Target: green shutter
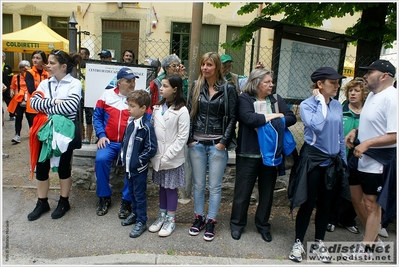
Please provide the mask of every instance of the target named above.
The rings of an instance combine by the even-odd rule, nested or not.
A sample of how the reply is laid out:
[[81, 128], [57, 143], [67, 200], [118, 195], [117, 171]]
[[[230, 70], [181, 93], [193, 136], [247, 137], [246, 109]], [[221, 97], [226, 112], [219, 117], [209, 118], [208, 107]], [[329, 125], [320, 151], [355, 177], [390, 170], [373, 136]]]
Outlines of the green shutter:
[[[9, 33], [13, 32], [13, 25], [12, 18], [12, 14], [3, 14], [3, 19], [2, 28], [3, 34]], [[12, 69], [18, 69], [17, 66], [14, 66], [14, 53], [12, 52], [6, 52], [6, 63], [7, 63], [14, 68]]]
[[[114, 50], [115, 52], [113, 60], [114, 59], [118, 61], [121, 61], [120, 57], [121, 53], [121, 33], [111, 32], [103, 32], [102, 39], [102, 50]], [[95, 53], [97, 54], [101, 52], [102, 51], [99, 51]], [[100, 59], [98, 55], [96, 59]]]
[[[244, 73], [245, 59], [245, 46], [239, 50], [233, 50], [229, 48], [225, 49], [225, 53], [229, 55], [233, 58], [233, 64], [232, 73], [235, 73], [239, 75], [249, 75], [249, 73]], [[237, 36], [240, 36], [240, 27], [234, 27], [228, 26], [227, 29], [226, 38], [227, 38], [226, 42], [230, 42], [232, 40]]]
[[207, 52], [217, 52], [218, 54], [219, 42], [219, 30], [220, 26], [218, 25], [202, 25], [201, 35], [201, 39], [200, 54], [201, 56]]

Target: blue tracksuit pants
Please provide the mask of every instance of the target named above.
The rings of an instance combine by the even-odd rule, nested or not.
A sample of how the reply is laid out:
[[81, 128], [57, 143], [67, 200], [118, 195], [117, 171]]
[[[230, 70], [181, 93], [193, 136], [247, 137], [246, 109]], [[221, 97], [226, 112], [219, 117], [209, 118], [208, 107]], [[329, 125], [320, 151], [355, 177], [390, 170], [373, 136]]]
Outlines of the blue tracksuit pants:
[[[135, 174], [131, 174], [127, 181], [129, 186], [129, 190], [132, 202], [132, 213], [137, 215], [136, 221], [144, 223], [145, 225], [148, 219], [147, 216], [147, 199], [146, 195], [147, 185], [147, 179], [148, 169], [147, 169], [141, 173]], [[129, 176], [127, 173], [125, 177]]]
[[[112, 191], [109, 184], [109, 180], [112, 162], [117, 159], [121, 147], [121, 143], [115, 142], [110, 142], [110, 144], [106, 144], [106, 148], [98, 149], [96, 153], [95, 166], [95, 172], [97, 184], [96, 188], [96, 192], [98, 197], [111, 197]], [[127, 178], [125, 176], [124, 185], [122, 192], [122, 199], [131, 202], [131, 199], [128, 188]]]

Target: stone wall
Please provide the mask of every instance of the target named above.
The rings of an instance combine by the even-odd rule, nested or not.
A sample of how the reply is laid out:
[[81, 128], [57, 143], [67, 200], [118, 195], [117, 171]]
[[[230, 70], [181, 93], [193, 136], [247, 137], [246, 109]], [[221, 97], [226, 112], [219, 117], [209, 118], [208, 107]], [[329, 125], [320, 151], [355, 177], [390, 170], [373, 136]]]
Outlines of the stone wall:
[[[96, 190], [96, 180], [94, 172], [95, 160], [95, 156], [97, 147], [94, 143], [90, 145], [83, 145], [81, 149], [74, 151], [72, 166], [72, 173], [73, 187], [85, 190]], [[231, 202], [234, 194], [234, 184], [236, 171], [235, 164], [235, 152], [229, 152], [229, 160], [225, 170], [225, 174], [223, 179], [222, 194], [222, 202]], [[278, 176], [274, 194], [274, 205], [289, 205], [287, 194], [288, 179], [289, 171], [286, 176]], [[113, 163], [110, 176], [110, 183], [113, 191], [120, 192], [123, 186], [123, 181], [125, 172], [123, 166], [117, 166]], [[187, 161], [185, 165], [186, 171], [186, 187], [179, 190], [179, 199], [192, 199], [191, 189], [192, 187], [191, 176], [191, 170], [190, 165]], [[158, 197], [158, 186], [152, 183], [152, 168], [150, 167], [148, 174], [148, 178], [147, 195], [150, 197]], [[251, 204], [256, 204], [258, 197], [257, 186], [256, 184], [251, 199]]]

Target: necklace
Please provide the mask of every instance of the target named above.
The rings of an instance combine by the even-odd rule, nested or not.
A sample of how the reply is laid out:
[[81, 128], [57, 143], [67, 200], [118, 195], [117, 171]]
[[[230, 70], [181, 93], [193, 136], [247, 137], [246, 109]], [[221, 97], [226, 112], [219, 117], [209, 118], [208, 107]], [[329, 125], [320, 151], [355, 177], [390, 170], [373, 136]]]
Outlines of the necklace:
[[351, 109], [354, 113], [359, 114], [361, 113], [362, 109], [362, 107], [358, 108], [354, 108], [350, 103], [349, 105], [350, 111]]

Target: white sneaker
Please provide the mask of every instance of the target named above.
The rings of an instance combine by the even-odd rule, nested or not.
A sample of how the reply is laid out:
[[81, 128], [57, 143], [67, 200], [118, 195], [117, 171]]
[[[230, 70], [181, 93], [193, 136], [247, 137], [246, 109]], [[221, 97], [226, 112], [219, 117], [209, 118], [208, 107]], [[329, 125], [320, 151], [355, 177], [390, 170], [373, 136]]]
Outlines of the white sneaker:
[[324, 262], [331, 262], [331, 257], [326, 247], [323, 242], [323, 241], [319, 240], [321, 241], [315, 243], [311, 245], [310, 252], [316, 255], [319, 261]]
[[360, 244], [355, 252], [348, 254], [350, 255], [346, 254], [347, 255], [342, 254], [344, 260], [346, 260], [352, 262], [368, 262], [372, 261], [374, 257], [372, 252], [366, 252], [363, 244]]
[[170, 216], [167, 216], [163, 225], [160, 231], [159, 232], [159, 236], [164, 237], [171, 235], [171, 234], [175, 228], [175, 218]]
[[297, 239], [292, 248], [291, 252], [289, 256], [289, 260], [290, 259], [294, 261], [301, 262], [302, 260], [302, 253], [306, 253], [304, 249], [303, 245], [299, 239]]
[[166, 214], [163, 212], [159, 212], [156, 221], [149, 227], [149, 231], [154, 233], [159, 231], [163, 225], [165, 221], [166, 217]]
[[15, 135], [12, 140], [12, 142], [16, 143], [20, 143], [21, 141], [20, 136], [19, 135]]
[[378, 234], [380, 236], [386, 238], [390, 237], [389, 236], [386, 229], [385, 228], [381, 228]]
[[374, 243], [376, 247], [382, 247], [384, 250], [385, 246], [381, 239], [378, 237], [378, 240]]

